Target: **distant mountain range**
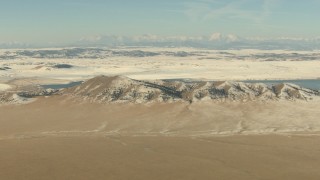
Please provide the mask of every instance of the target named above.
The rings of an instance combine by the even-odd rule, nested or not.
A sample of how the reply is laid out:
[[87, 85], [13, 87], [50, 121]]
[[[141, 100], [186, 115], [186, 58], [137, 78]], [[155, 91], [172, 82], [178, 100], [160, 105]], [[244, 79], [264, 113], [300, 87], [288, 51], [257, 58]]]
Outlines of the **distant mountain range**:
[[291, 38], [287, 37], [275, 38], [245, 38], [237, 36], [238, 35], [215, 33], [208, 36], [175, 36], [165, 37], [153, 35], [129, 36], [104, 35], [81, 38], [79, 41], [61, 44], [29, 44], [16, 42], [4, 43], [0, 43], [0, 48], [36, 48], [59, 47], [108, 47], [131, 46], [140, 46], [163, 47], [185, 47], [204, 48], [224, 50], [237, 49], [254, 49], [273, 50], [277, 49], [294, 50], [316, 50], [320, 49], [320, 37], [310, 38]]
[[225, 35], [220, 33], [215, 33], [209, 36], [205, 36], [189, 37], [185, 36], [163, 37], [148, 35], [130, 37], [124, 36], [100, 36], [85, 38], [82, 39], [78, 42], [74, 43], [75, 46], [144, 46], [167, 47], [183, 47], [206, 48], [223, 50], [236, 49], [254, 49], [273, 50], [277, 49], [296, 50], [309, 50], [320, 49], [320, 38], [288, 38], [284, 37], [280, 38], [243, 38], [236, 35], [230, 34]]

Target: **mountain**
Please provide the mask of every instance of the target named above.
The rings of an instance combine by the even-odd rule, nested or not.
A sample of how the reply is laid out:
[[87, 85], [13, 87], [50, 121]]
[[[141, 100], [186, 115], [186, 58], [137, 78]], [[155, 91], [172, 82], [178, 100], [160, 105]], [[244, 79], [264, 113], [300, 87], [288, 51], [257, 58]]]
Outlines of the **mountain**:
[[72, 46], [81, 47], [101, 47], [130, 46], [140, 46], [163, 47], [182, 47], [205, 48], [224, 50], [235, 49], [250, 49], [273, 50], [285, 49], [286, 50], [316, 50], [320, 48], [320, 37], [308, 38], [294, 38], [286, 37], [270, 38], [248, 37], [240, 37], [233, 34], [214, 33], [206, 36], [173, 36], [171, 37], [151, 35], [132, 36], [132, 37], [127, 36], [105, 35], [87, 38], [83, 38], [77, 42], [74, 42]]
[[98, 102], [129, 102], [144, 103], [154, 101], [162, 102], [163, 101], [167, 102], [169, 101], [180, 100], [181, 96], [179, 92], [169, 87], [153, 83], [135, 80], [120, 76], [109, 77], [105, 76], [99, 76], [84, 82], [80, 85], [73, 87], [64, 89], [58, 93], [65, 95], [71, 95], [75, 97], [80, 97], [84, 99], [87, 99]]
[[121, 47], [125, 46], [132, 47], [184, 47], [201, 48], [222, 50], [245, 49], [275, 50], [316, 50], [320, 49], [320, 37], [312, 37], [308, 38], [298, 37], [279, 37], [275, 38], [253, 37], [240, 37], [234, 34], [214, 33], [210, 35], [186, 36], [181, 35], [175, 36], [161, 36], [149, 34], [131, 36], [113, 35], [100, 35], [83, 37], [74, 42], [54, 43], [34, 44], [18, 42], [0, 42], [0, 48], [5, 49], [17, 49], [40, 48], [61, 48], [80, 47], [84, 48], [93, 47], [107, 48], [114, 47]]
[[210, 101], [220, 102], [229, 101], [266, 101], [289, 100], [302, 100], [309, 101], [320, 97], [319, 91], [311, 90], [292, 84], [280, 84], [272, 86], [271, 87], [264, 84], [258, 83], [228, 82], [187, 82], [180, 80], [173, 81], [169, 80], [145, 81], [140, 81], [121, 76], [115, 76], [111, 77], [105, 76], [99, 76], [84, 82], [83, 84], [73, 87], [61, 90], [58, 94], [65, 95], [70, 95], [73, 97], [91, 101], [104, 103], [115, 102], [145, 103], [150, 102], [169, 102], [180, 101], [185, 102]]
[[88, 101], [98, 103], [144, 103], [161, 102], [165, 103], [178, 102], [185, 102], [189, 103], [206, 101], [213, 102], [235, 102], [258, 101], [278, 101], [282, 100], [291, 101], [311, 101], [320, 99], [320, 92], [315, 90], [307, 89], [294, 84], [284, 83], [271, 86], [260, 83], [250, 83], [223, 81], [219, 82], [204, 81], [194, 82], [189, 82], [182, 80], [166, 80], [144, 81], [131, 79], [123, 76], [99, 76], [88, 80], [79, 85], [72, 87], [59, 90], [45, 89], [38, 86], [27, 86], [0, 92], [0, 103], [17, 103], [26, 102], [33, 98], [41, 96], [64, 96], [70, 100]]

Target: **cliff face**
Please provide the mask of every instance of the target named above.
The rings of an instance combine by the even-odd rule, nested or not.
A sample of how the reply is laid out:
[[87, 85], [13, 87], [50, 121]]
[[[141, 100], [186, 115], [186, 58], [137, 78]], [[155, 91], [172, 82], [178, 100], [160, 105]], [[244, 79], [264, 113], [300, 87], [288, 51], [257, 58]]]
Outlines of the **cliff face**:
[[166, 102], [181, 101], [192, 102], [209, 100], [218, 102], [223, 101], [253, 101], [257, 100], [264, 101], [289, 100], [304, 100], [308, 101], [316, 99], [320, 97], [319, 91], [303, 88], [293, 84], [279, 84], [270, 87], [264, 84], [256, 84], [237, 82], [195, 82], [173, 81], [139, 81], [120, 76], [109, 77], [105, 76], [100, 76], [89, 80], [80, 85], [74, 87], [61, 90], [59, 93], [63, 95], [73, 95], [71, 96], [98, 102], [129, 102], [136, 103], [159, 102]]

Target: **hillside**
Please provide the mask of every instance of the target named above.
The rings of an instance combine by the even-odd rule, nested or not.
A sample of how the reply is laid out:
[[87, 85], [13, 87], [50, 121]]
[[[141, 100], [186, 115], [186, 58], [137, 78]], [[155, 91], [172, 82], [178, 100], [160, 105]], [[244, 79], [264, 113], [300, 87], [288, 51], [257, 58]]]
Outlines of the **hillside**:
[[77, 98], [81, 98], [92, 101], [99, 102], [131, 102], [135, 103], [158, 102], [162, 102], [185, 101], [189, 103], [208, 100], [217, 102], [230, 101], [266, 101], [289, 100], [300, 100], [309, 101], [319, 98], [320, 94], [318, 91], [308, 89], [292, 84], [280, 84], [269, 86], [259, 83], [255, 83], [231, 82], [227, 81], [221, 82], [207, 82], [203, 81], [199, 82], [185, 82], [181, 80], [170, 81], [168, 80], [144, 81], [140, 81], [120, 76], [114, 76], [110, 77], [106, 76], [99, 76], [84, 82], [83, 84], [74, 87], [61, 90], [58, 94], [65, 95], [70, 95]]

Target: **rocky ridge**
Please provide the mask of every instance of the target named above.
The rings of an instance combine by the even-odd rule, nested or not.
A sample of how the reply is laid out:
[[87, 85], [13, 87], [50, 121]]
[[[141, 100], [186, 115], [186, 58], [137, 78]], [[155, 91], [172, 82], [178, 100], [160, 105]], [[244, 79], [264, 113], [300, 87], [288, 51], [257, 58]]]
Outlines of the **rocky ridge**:
[[6, 91], [0, 92], [0, 103], [14, 103], [20, 100], [26, 100], [40, 96], [49, 96], [53, 95], [60, 96], [65, 96], [79, 100], [87, 100], [91, 102], [104, 103], [128, 103], [173, 102], [181, 101], [190, 103], [202, 101], [225, 102], [267, 101], [277, 101], [281, 100], [296, 101], [310, 101], [320, 99], [320, 91], [308, 89], [292, 84], [284, 83], [271, 86], [260, 83], [249, 83], [224, 81], [216, 82], [207, 81], [191, 82], [186, 82], [182, 80], [166, 80], [144, 81], [136, 80], [121, 76], [99, 76], [88, 80], [79, 85], [72, 87], [59, 90], [48, 89], [44, 89], [40, 87], [26, 88], [21, 88], [14, 91]]
[[320, 97], [320, 92], [315, 90], [308, 89], [292, 84], [278, 84], [271, 87], [265, 84], [258, 83], [228, 82], [230, 81], [214, 82], [186, 82], [178, 80], [174, 81], [163, 80], [149, 81], [144, 81], [134, 80], [126, 77], [118, 76], [111, 77], [103, 76], [99, 76], [84, 82], [84, 83], [77, 86], [61, 90], [59, 94], [81, 98], [96, 102], [108, 103], [109, 102], [127, 102], [136, 103], [159, 102], [164, 102], [185, 101], [190, 103], [194, 102], [207, 100], [220, 102], [229, 101], [253, 101], [258, 100], [262, 101], [291, 100], [303, 100], [308, 101], [316, 99]]

